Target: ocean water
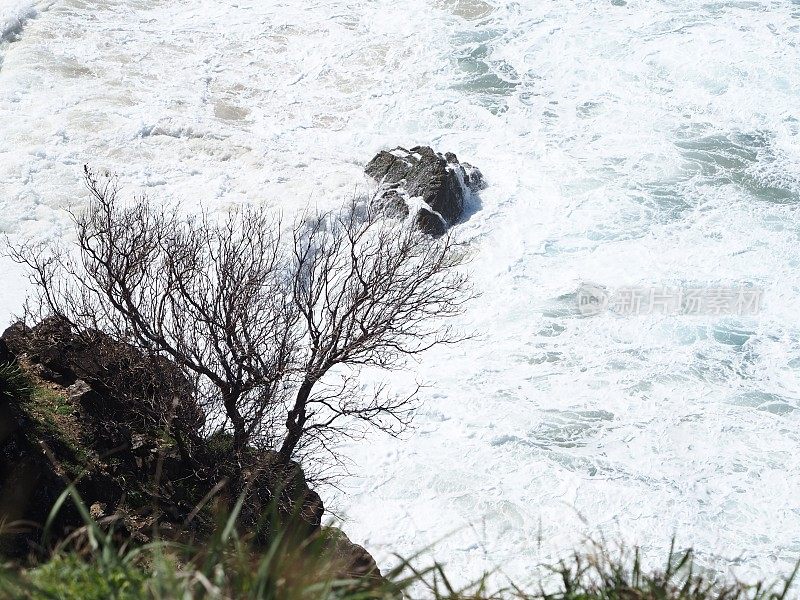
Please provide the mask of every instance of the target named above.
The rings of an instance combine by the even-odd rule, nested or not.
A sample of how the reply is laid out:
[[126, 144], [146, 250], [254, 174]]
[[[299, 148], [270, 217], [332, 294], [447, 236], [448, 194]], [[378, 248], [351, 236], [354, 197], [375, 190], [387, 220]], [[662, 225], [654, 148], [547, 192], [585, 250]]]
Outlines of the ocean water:
[[[0, 0], [0, 234], [70, 238], [65, 209], [84, 202], [80, 171], [84, 163], [118, 172], [127, 192], [221, 210], [241, 202], [264, 203], [289, 215], [308, 204], [331, 207], [367, 185], [361, 167], [380, 148], [427, 143], [479, 166], [491, 185], [480, 195], [481, 208], [458, 230], [473, 241], [472, 279], [482, 297], [470, 306], [459, 326], [477, 333], [475, 341], [433, 351], [406, 371], [389, 376], [398, 390], [425, 381], [415, 429], [397, 441], [377, 434], [344, 448], [352, 473], [324, 495], [351, 538], [373, 550], [382, 566], [429, 545], [462, 581], [492, 567], [523, 581], [535, 566], [563, 556], [590, 537], [641, 545], [647, 560], [660, 564], [674, 535], [679, 547], [695, 546], [702, 566], [747, 577], [788, 572], [800, 555], [800, 39], [800, 3], [796, 0], [702, 1], [692, 0], [349, 0], [345, 1], [201, 0]], [[604, 285], [747, 285], [763, 289], [763, 308], [756, 316], [580, 316], [575, 309], [575, 292], [585, 280]], [[27, 287], [20, 271], [1, 258], [0, 319], [18, 310]]]

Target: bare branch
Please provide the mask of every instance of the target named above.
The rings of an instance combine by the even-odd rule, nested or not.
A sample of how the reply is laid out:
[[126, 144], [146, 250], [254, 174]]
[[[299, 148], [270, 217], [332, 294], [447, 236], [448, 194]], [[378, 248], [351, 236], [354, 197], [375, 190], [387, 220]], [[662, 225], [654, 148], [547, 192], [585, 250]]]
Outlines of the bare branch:
[[409, 425], [417, 394], [395, 397], [382, 387], [366, 395], [357, 384], [362, 367], [401, 368], [407, 360], [440, 343], [453, 343], [465, 338], [440, 321], [459, 315], [472, 295], [462, 268], [467, 249], [448, 235], [435, 239], [388, 218], [356, 199], [340, 211], [298, 220], [284, 236], [283, 224], [260, 208], [242, 207], [221, 218], [206, 213], [186, 219], [141, 197], [130, 203], [121, 202], [116, 180], [85, 169], [90, 201], [86, 211], [72, 214], [78, 239], [75, 252], [54, 245], [26, 244], [11, 249], [11, 258], [28, 267], [37, 290], [37, 315], [57, 317], [75, 330], [97, 330], [155, 356], [170, 358], [194, 384], [209, 429], [230, 426], [239, 458], [249, 448], [276, 449], [286, 461], [298, 452], [323, 451], [335, 456], [337, 440], [358, 435], [362, 424], [396, 435]]

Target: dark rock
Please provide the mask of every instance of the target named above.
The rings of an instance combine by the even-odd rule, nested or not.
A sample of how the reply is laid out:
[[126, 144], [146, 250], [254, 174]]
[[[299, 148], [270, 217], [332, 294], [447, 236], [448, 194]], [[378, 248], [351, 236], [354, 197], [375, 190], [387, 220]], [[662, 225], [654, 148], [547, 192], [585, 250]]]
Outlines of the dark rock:
[[418, 210], [415, 220], [415, 223], [418, 228], [425, 233], [434, 236], [441, 236], [446, 232], [448, 227], [447, 224], [440, 215], [423, 207]]
[[361, 546], [352, 542], [343, 531], [335, 527], [324, 527], [321, 532], [325, 539], [327, 550], [331, 553], [337, 572], [337, 579], [366, 579], [376, 584], [384, 584], [386, 583], [372, 555]]
[[[15, 425], [4, 432], [0, 446], [0, 519], [9, 524], [18, 521], [32, 524], [27, 527], [23, 526], [0, 535], [0, 553], [5, 557], [22, 557], [34, 550], [41, 533], [37, 527], [44, 523], [53, 505], [64, 488], [64, 483], [44, 453], [24, 433], [19, 413], [7, 404], [0, 410], [0, 416], [6, 424]], [[78, 525], [77, 516], [71, 506], [67, 506], [53, 525], [54, 530], [66, 523]]]
[[[245, 480], [249, 482], [250, 492], [242, 509], [245, 520], [257, 522], [267, 513], [276, 512], [283, 528], [304, 539], [318, 531], [324, 514], [324, 505], [318, 494], [309, 487], [302, 469], [298, 463], [291, 461], [287, 464], [281, 461], [277, 452], [266, 451], [254, 456], [252, 461], [253, 465], [245, 474]], [[264, 537], [269, 531], [254, 531], [257, 542], [269, 542]]]
[[0, 342], [5, 350], [5, 353], [9, 360], [26, 352], [26, 341], [29, 335], [29, 329], [21, 322], [17, 322], [6, 329], [0, 338]]
[[373, 200], [373, 206], [381, 210], [391, 217], [396, 218], [403, 219], [407, 218], [410, 213], [407, 202], [408, 197], [404, 190], [390, 187], [382, 191], [380, 195]]
[[0, 339], [0, 365], [4, 365], [13, 361], [13, 354], [12, 354], [4, 340]]
[[398, 147], [393, 152], [382, 151], [372, 159], [365, 168], [365, 172], [377, 181], [383, 182], [391, 184], [400, 182], [413, 167], [415, 163], [406, 156], [410, 153], [404, 149]]
[[465, 182], [472, 192], [476, 193], [486, 188], [488, 184], [480, 170], [468, 163], [465, 162], [461, 164], [464, 169], [465, 175]]
[[[49, 318], [30, 328], [21, 323], [14, 324], [5, 331], [1, 338], [14, 356], [25, 357], [30, 362], [33, 373], [42, 379], [68, 387], [82, 380], [80, 405], [86, 417], [90, 416], [109, 433], [112, 425], [123, 425], [135, 432], [155, 431], [163, 422], [165, 415], [174, 415], [180, 427], [188, 431], [198, 430], [203, 420], [203, 413], [194, 399], [190, 382], [176, 365], [162, 356], [148, 356], [133, 346], [113, 339], [104, 333], [95, 331], [73, 332], [67, 324], [55, 318]], [[121, 441], [120, 435], [111, 434], [108, 449], [117, 447]], [[86, 385], [95, 393], [89, 394]]]
[[74, 379], [74, 374], [71, 370], [64, 350], [70, 346], [73, 337], [68, 324], [56, 318], [48, 318], [31, 328], [20, 322], [13, 324], [3, 333], [2, 338], [14, 356], [19, 357], [24, 355], [34, 364], [37, 371], [46, 380], [61, 383], [71, 383]]
[[[373, 202], [382, 208], [388, 206], [394, 208], [394, 215], [408, 216], [407, 198], [419, 197], [428, 205], [427, 214], [417, 214], [415, 222], [424, 232], [439, 236], [462, 218], [470, 195], [485, 187], [485, 182], [479, 170], [467, 163], [460, 163], [454, 153], [439, 154], [428, 146], [418, 146], [408, 150], [398, 147], [391, 151], [381, 151], [366, 165], [365, 172], [382, 186]], [[399, 199], [406, 203], [406, 211], [397, 211]]]
[[[55, 414], [42, 414], [44, 405], [35, 400], [27, 386], [0, 395], [0, 469], [0, 522], [10, 523], [19, 520], [19, 527], [0, 532], [0, 554], [6, 557], [24, 557], [39, 550], [38, 545], [42, 535], [41, 526], [48, 518], [55, 502], [65, 489], [68, 482], [73, 481], [82, 497], [103, 500], [110, 497], [121, 498], [121, 487], [99, 468], [95, 456], [78, 445], [73, 433], [62, 430]], [[83, 523], [72, 501], [62, 506], [51, 525], [51, 534], [58, 539]], [[57, 392], [47, 388], [48, 394]]]
[[66, 384], [70, 381], [60, 373], [52, 370], [45, 365], [40, 363], [34, 363], [32, 366], [32, 372], [37, 376], [43, 380], [60, 384]]

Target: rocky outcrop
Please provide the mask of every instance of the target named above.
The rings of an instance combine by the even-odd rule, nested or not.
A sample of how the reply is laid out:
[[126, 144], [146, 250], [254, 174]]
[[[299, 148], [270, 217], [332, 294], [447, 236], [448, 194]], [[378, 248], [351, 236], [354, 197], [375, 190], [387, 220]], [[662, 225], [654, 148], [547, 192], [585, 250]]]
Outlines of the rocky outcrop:
[[[158, 529], [162, 537], [197, 540], [214, 530], [216, 516], [196, 510], [211, 489], [220, 489], [220, 497], [233, 507], [242, 491], [246, 494], [238, 523], [256, 546], [268, 544], [276, 526], [302, 540], [320, 535], [324, 506], [318, 494], [309, 487], [300, 464], [280, 461], [277, 453], [252, 449], [235, 461], [231, 435], [221, 432], [203, 438], [203, 410], [194, 398], [191, 385], [177, 366], [162, 357], [151, 357], [100, 332], [73, 332], [65, 323], [50, 319], [30, 328], [20, 323], [9, 328], [0, 338], [0, 523], [24, 522], [29, 525], [0, 534], [0, 555], [22, 557], [47, 550], [39, 547], [41, 528], [59, 495], [72, 482], [95, 518], [114, 516], [116, 533], [144, 543]], [[338, 576], [374, 577], [381, 581], [380, 573], [367, 552], [344, 537], [334, 546], [338, 556], [361, 557], [343, 562]], [[51, 528], [56, 541], [84, 523], [72, 502], [65, 502]], [[238, 482], [238, 486], [218, 487], [221, 482]]]
[[[176, 365], [162, 356], [147, 356], [133, 346], [115, 340], [106, 334], [98, 331], [73, 332], [67, 324], [54, 318], [49, 318], [30, 328], [21, 323], [14, 324], [3, 333], [2, 339], [10, 354], [17, 357], [25, 357], [36, 374], [45, 380], [68, 386], [84, 380], [96, 393], [107, 395], [106, 401], [120, 405], [113, 407], [123, 412], [133, 407], [121, 406], [123, 400], [136, 400], [135, 412], [143, 419], [162, 419], [165, 412], [177, 412], [187, 428], [199, 428], [203, 421], [203, 415], [193, 396], [191, 384]], [[142, 423], [142, 428], [151, 425]]]
[[368, 579], [378, 583], [384, 582], [374, 559], [368, 551], [361, 546], [352, 542], [341, 529], [334, 527], [323, 527], [320, 533], [324, 537], [326, 549], [333, 559], [337, 570], [340, 577], [346, 579]]
[[416, 208], [415, 223], [420, 229], [432, 235], [441, 235], [463, 217], [471, 196], [486, 186], [485, 181], [479, 170], [468, 163], [461, 163], [453, 153], [441, 154], [426, 146], [418, 146], [409, 150], [399, 147], [389, 151], [381, 151], [366, 165], [365, 172], [381, 186], [372, 202], [396, 217], [406, 218], [414, 205], [413, 199], [420, 198], [423, 202]]

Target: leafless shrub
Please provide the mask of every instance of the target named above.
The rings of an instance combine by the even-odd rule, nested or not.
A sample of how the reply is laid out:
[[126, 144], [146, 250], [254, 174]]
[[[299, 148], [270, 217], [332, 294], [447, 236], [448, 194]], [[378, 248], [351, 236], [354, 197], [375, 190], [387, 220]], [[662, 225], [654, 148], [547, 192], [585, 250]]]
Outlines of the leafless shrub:
[[357, 432], [360, 422], [396, 435], [408, 425], [416, 394], [397, 397], [381, 388], [365, 395], [357, 381], [363, 367], [392, 369], [437, 344], [455, 342], [463, 337], [440, 321], [459, 314], [471, 294], [461, 266], [465, 252], [449, 235], [435, 240], [355, 202], [338, 212], [301, 219], [285, 234], [281, 223], [259, 208], [241, 207], [219, 221], [207, 214], [185, 218], [142, 197], [123, 204], [114, 178], [100, 177], [87, 168], [85, 175], [91, 199], [87, 210], [73, 215], [77, 236], [76, 252], [48, 244], [28, 244], [12, 249], [13, 259], [28, 266], [38, 290], [35, 306], [38, 316], [58, 316], [77, 330], [98, 330], [153, 355], [171, 358], [192, 380], [210, 425], [232, 430], [234, 449], [240, 458], [249, 446], [277, 450], [283, 460], [318, 449], [332, 450], [337, 439]]

